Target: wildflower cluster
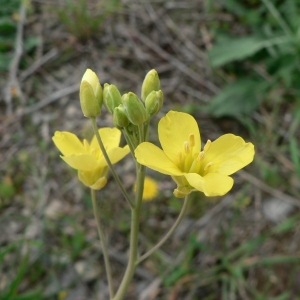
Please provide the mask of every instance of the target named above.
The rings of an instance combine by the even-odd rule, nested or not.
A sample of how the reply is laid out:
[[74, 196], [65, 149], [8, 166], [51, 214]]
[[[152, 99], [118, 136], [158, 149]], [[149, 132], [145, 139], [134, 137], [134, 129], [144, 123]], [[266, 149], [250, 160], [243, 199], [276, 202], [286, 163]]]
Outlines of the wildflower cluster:
[[[80, 87], [80, 103], [84, 116], [91, 120], [95, 135], [90, 142], [86, 140], [81, 141], [75, 134], [68, 132], [54, 132], [53, 141], [62, 154], [61, 157], [68, 165], [77, 170], [79, 179], [83, 184], [91, 189], [91, 196], [101, 242], [110, 293], [110, 300], [122, 300], [125, 296], [137, 265], [161, 246], [174, 231], [182, 219], [187, 208], [190, 193], [197, 190], [202, 192], [207, 196], [222, 196], [229, 192], [233, 185], [233, 180], [231, 175], [252, 162], [254, 155], [254, 147], [252, 143], [246, 143], [241, 137], [231, 134], [226, 134], [213, 141], [208, 140], [202, 148], [200, 132], [197, 122], [191, 115], [182, 112], [170, 111], [159, 121], [158, 132], [161, 149], [148, 141], [148, 134], [151, 118], [159, 112], [163, 105], [163, 93], [160, 88], [160, 81], [156, 70], [150, 70], [143, 81], [140, 98], [131, 91], [122, 95], [115, 85], [107, 83], [102, 87], [97, 76], [92, 70], [88, 69], [83, 76]], [[113, 175], [130, 207], [132, 216], [131, 227], [129, 258], [127, 267], [121, 283], [115, 294], [113, 286], [111, 271], [105, 238], [100, 220], [101, 214], [96, 202], [95, 191], [104, 188], [107, 182], [107, 174], [110, 169]], [[177, 185], [173, 193], [177, 198], [185, 198], [180, 214], [169, 232], [151, 249], [139, 257], [137, 252], [140, 215], [142, 207], [142, 200], [152, 200], [157, 194], [157, 185], [156, 181], [146, 176], [146, 167], [167, 175], [170, 175]], [[136, 183], [133, 188], [135, 195], [131, 197], [114, 169], [113, 165], [125, 157], [130, 152], [132, 153], [136, 166]], [[96, 118], [101, 114], [103, 105], [112, 116], [114, 128], [97, 128]], [[122, 132], [127, 143], [123, 148], [119, 146]]]
[[[158, 113], [162, 106], [163, 102], [163, 94], [160, 88], [160, 82], [156, 71], [152, 70], [147, 74], [143, 83], [141, 94], [142, 101], [135, 94], [131, 92], [121, 95], [117, 87], [112, 84], [105, 84], [103, 89], [97, 76], [92, 70], [87, 69], [82, 79], [80, 87], [80, 103], [84, 116], [88, 118], [95, 118], [101, 114], [103, 103], [109, 113], [113, 114], [113, 122], [116, 128], [102, 128], [98, 131], [102, 140], [108, 156], [112, 164], [116, 163], [129, 153], [130, 149], [127, 144], [124, 148], [119, 147], [122, 129], [127, 138], [128, 143], [133, 151], [141, 140], [139, 133], [141, 130], [146, 133], [143, 126], [147, 126], [151, 117]], [[93, 189], [98, 190], [102, 189], [107, 183], [108, 164], [99, 146], [95, 135], [90, 144], [87, 140], [80, 141], [77, 136], [69, 132], [62, 132], [56, 131], [53, 137], [53, 141], [63, 155], [62, 158], [67, 164], [78, 171], [78, 179], [85, 185]], [[141, 141], [145, 140], [145, 136], [143, 136]]]

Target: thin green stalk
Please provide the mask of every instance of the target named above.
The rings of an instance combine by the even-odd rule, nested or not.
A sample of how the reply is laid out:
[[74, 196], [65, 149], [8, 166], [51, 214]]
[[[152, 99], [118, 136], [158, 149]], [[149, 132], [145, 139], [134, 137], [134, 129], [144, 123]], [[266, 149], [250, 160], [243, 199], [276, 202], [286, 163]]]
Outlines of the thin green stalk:
[[110, 264], [105, 236], [102, 228], [101, 221], [101, 217], [96, 200], [96, 191], [93, 189], [91, 189], [91, 195], [94, 213], [97, 223], [98, 231], [102, 248], [103, 255], [104, 259], [106, 273], [108, 282], [110, 295], [110, 299], [113, 299], [114, 295], [114, 293], [112, 275]]
[[144, 137], [144, 124], [138, 126], [139, 138], [139, 144], [143, 142], [144, 142], [145, 138]]
[[288, 25], [282, 17], [276, 8], [271, 1], [267, 0], [262, 0], [262, 1], [273, 16], [281, 27], [283, 31], [284, 31], [287, 36], [292, 37], [294, 36], [292, 31], [290, 29]]
[[137, 180], [136, 201], [136, 205], [132, 210], [131, 225], [130, 244], [129, 255], [129, 259], [127, 267], [121, 283], [117, 292], [113, 300], [122, 300], [125, 296], [133, 277], [136, 267], [136, 262], [138, 254], [138, 239], [139, 229], [140, 215], [142, 202], [142, 198], [144, 186], [145, 171], [145, 167], [137, 163]]
[[144, 141], [148, 141], [149, 129], [150, 121], [147, 121], [144, 125]]
[[110, 169], [112, 173], [114, 178], [119, 186], [124, 196], [131, 208], [135, 207], [132, 201], [127, 193], [114, 168], [108, 156], [106, 151], [99, 133], [95, 118], [90, 118], [93, 128], [95, 135], [101, 150]]
[[178, 226], [182, 219], [187, 209], [189, 201], [189, 196], [188, 194], [185, 198], [184, 203], [181, 210], [179, 215], [177, 219], [173, 225], [163, 238], [151, 249], [140, 257], [137, 261], [136, 263], [137, 265], [147, 258], [154, 252], [164, 244], [168, 238], [172, 235]]
[[[128, 132], [126, 128], [124, 128], [123, 131], [124, 136], [127, 143], [133, 156], [134, 156], [134, 152], [135, 148], [131, 140]], [[134, 158], [135, 160], [135, 157]]]

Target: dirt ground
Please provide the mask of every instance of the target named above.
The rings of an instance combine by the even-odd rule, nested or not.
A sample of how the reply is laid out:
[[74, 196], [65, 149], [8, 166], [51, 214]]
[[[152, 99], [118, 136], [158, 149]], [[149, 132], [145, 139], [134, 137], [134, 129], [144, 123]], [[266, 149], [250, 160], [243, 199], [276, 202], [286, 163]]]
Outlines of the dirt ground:
[[[81, 113], [78, 91], [81, 79], [86, 69], [90, 68], [96, 72], [102, 83], [114, 83], [122, 93], [132, 91], [139, 95], [143, 78], [148, 71], [155, 68], [159, 74], [165, 101], [162, 111], [154, 118], [150, 135], [153, 141], [157, 139], [157, 121], [171, 109], [192, 113], [198, 122], [203, 141], [212, 140], [224, 133], [235, 133], [256, 145], [256, 161], [234, 176], [235, 184], [231, 192], [223, 198], [208, 199], [199, 193], [194, 194], [192, 204], [184, 220], [172, 238], [155, 254], [139, 266], [126, 299], [150, 300], [155, 299], [169, 300], [214, 299], [300, 299], [300, 265], [299, 178], [289, 176], [295, 169], [290, 160], [266, 144], [258, 144], [258, 139], [236, 120], [229, 118], [213, 119], [205, 110], [211, 98], [218, 93], [222, 85], [221, 71], [210, 68], [207, 52], [214, 45], [214, 37], [210, 30], [212, 22], [234, 23], [232, 16], [221, 10], [213, 15], [206, 11], [206, 1], [135, 1], [123, 0], [115, 7], [109, 7], [114, 1], [87, 1], [87, 9], [84, 13], [79, 3], [68, 4], [62, 1], [46, 0], [32, 0], [28, 8], [18, 14], [19, 38], [14, 56], [14, 64], [0, 80], [3, 93], [0, 102], [0, 177], [2, 190], [0, 201], [0, 262], [0, 295], [19, 276], [17, 287], [7, 300], [23, 293], [36, 292], [30, 299], [105, 300], [109, 297], [99, 241], [88, 190], [80, 184], [75, 173], [61, 159], [51, 139], [55, 131], [70, 131], [81, 137], [91, 137], [92, 129], [88, 120]], [[121, 279], [127, 262], [129, 227], [129, 210], [116, 185], [110, 176], [107, 187], [99, 193], [116, 288]], [[141, 222], [140, 252], [143, 252], [156, 242], [172, 225], [181, 208], [181, 200], [171, 195], [175, 185], [169, 177], [149, 171], [149, 175], [159, 182], [159, 195], [156, 200], [146, 203]], [[270, 165], [275, 158], [279, 163], [281, 180], [277, 187], [263, 180], [261, 162], [265, 161]], [[116, 166], [126, 188], [131, 191], [135, 180], [133, 160], [129, 157]], [[268, 130], [268, 117], [261, 108], [253, 116], [260, 127]], [[26, 37], [36, 37], [39, 43], [32, 50], [19, 52]], [[97, 120], [99, 127], [112, 126], [111, 116], [104, 110]]]

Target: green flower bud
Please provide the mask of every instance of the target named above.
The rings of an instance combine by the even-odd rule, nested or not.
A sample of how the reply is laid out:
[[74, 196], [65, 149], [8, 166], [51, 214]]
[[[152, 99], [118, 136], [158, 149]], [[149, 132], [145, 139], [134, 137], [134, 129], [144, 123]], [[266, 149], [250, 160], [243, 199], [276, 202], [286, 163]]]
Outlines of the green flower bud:
[[145, 101], [147, 97], [152, 91], [156, 91], [160, 90], [160, 81], [156, 70], [153, 69], [147, 73], [143, 82], [141, 92], [141, 97], [143, 101]]
[[103, 94], [101, 85], [97, 76], [91, 69], [87, 69], [82, 79], [80, 87], [80, 93], [79, 93], [81, 108], [83, 112], [84, 116], [89, 118], [98, 116], [101, 112], [101, 108], [103, 100]]
[[113, 115], [113, 123], [116, 127], [123, 128], [128, 126], [129, 125], [129, 121], [124, 109], [123, 105], [121, 104], [117, 107], [115, 107]]
[[134, 93], [130, 92], [128, 94], [124, 94], [122, 97], [122, 101], [124, 108], [126, 114], [130, 122], [135, 125], [140, 125], [144, 123], [148, 119], [148, 115], [146, 110], [143, 104]]
[[114, 113], [114, 109], [120, 105], [122, 103], [121, 99], [121, 95], [119, 91], [116, 86], [112, 84], [110, 85], [106, 83], [105, 85], [104, 83], [104, 89], [103, 93], [104, 101], [103, 99], [104, 105], [109, 112], [109, 113], [113, 114]]
[[163, 104], [163, 93], [160, 89], [159, 91], [152, 91], [147, 97], [145, 101], [145, 106], [147, 111], [150, 116], [156, 115], [160, 110]]

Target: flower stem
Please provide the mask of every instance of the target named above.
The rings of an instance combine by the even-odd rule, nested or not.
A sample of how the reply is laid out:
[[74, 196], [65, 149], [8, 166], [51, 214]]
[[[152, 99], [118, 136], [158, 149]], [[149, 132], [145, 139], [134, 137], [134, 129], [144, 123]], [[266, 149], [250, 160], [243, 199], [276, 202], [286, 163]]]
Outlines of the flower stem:
[[130, 136], [127, 130], [126, 129], [125, 127], [123, 130], [123, 132], [124, 136], [127, 143], [130, 149], [132, 155], [134, 159], [135, 160], [136, 160], [134, 156], [134, 149], [135, 151], [134, 143], [133, 145], [131, 138], [130, 140]]
[[140, 215], [142, 202], [142, 198], [144, 187], [145, 167], [137, 163], [137, 179], [136, 202], [136, 206], [132, 209], [131, 224], [130, 244], [129, 255], [129, 259], [127, 267], [121, 283], [117, 292], [113, 300], [121, 300], [124, 298], [134, 274], [137, 264], [136, 264], [138, 253], [138, 239], [139, 229]]
[[112, 275], [110, 264], [105, 236], [102, 228], [101, 221], [100, 210], [99, 212], [98, 206], [96, 200], [96, 190], [92, 189], [91, 190], [91, 195], [94, 213], [97, 223], [98, 231], [102, 248], [106, 272], [109, 288], [110, 295], [110, 299], [113, 299], [114, 295], [114, 293]]
[[137, 265], [147, 258], [160, 247], [161, 247], [163, 243], [165, 243], [168, 238], [172, 235], [178, 226], [182, 219], [187, 209], [189, 201], [189, 196], [188, 194], [185, 198], [184, 203], [181, 210], [179, 215], [177, 219], [173, 225], [163, 238], [151, 249], [140, 257], [137, 261], [136, 263]]
[[98, 142], [100, 148], [111, 171], [113, 175], [113, 176], [120, 188], [124, 196], [131, 208], [135, 207], [134, 206], [134, 205], [126, 191], [115, 170], [109, 158], [104, 146], [100, 135], [98, 131], [98, 129], [95, 118], [90, 118], [93, 127], [94, 133]]

